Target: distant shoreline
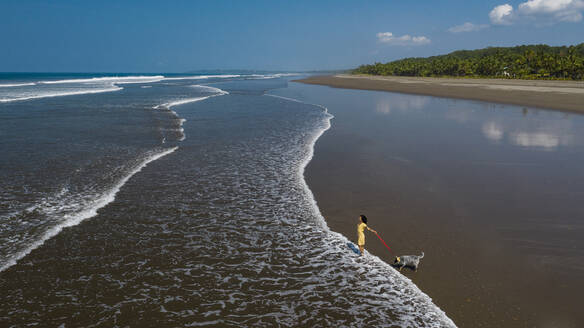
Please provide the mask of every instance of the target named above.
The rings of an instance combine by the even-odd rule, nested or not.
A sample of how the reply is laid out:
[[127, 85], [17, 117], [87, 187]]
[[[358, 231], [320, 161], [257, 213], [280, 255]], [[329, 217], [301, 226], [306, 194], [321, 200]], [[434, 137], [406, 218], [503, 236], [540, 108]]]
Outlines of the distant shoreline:
[[584, 81], [530, 80], [449, 78], [409, 77], [387, 76], [353, 75], [339, 74], [341, 75], [314, 76], [293, 81], [301, 83], [323, 85], [339, 88], [385, 91], [441, 97], [475, 100], [557, 110], [580, 113], [584, 114]]

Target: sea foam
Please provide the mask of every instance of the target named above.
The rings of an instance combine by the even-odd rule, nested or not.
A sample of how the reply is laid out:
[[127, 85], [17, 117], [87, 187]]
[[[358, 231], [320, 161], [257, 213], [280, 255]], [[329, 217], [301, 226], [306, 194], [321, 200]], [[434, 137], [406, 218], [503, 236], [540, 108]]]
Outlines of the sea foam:
[[[413, 326], [420, 319], [406, 315], [406, 313], [413, 311], [415, 307], [426, 310], [422, 317], [431, 318], [435, 320], [430, 326], [433, 327], [456, 327], [455, 323], [437, 306], [433, 304], [432, 299], [418, 288], [413, 282], [378, 257], [371, 254], [367, 253], [364, 260], [359, 264], [363, 266], [365, 271], [370, 273], [370, 278], [379, 282], [379, 284], [384, 284], [389, 280], [400, 295], [400, 297], [411, 299], [414, 304], [411, 309], [399, 309], [405, 314], [398, 320], [401, 322], [400, 326]], [[334, 253], [341, 252], [350, 253], [346, 248], [346, 244], [350, 242], [344, 235], [330, 230], [305, 179], [305, 171], [307, 166], [313, 158], [317, 140], [331, 127], [331, 120], [335, 117], [328, 113], [328, 109], [321, 105], [307, 103], [296, 99], [270, 94], [264, 94], [267, 96], [278, 98], [285, 100], [307, 104], [319, 107], [326, 113], [326, 121], [324, 126], [310, 137], [308, 151], [302, 159], [297, 175], [299, 181], [303, 189], [310, 207], [320, 226], [327, 233], [331, 249], [327, 252]], [[342, 258], [347, 267], [355, 265], [355, 261], [352, 256], [348, 255]], [[388, 273], [392, 276], [381, 276], [382, 272]]]
[[0, 88], [5, 87], [14, 87], [31, 86], [36, 85], [36, 83], [16, 83], [12, 84], [0, 84]]
[[203, 79], [222, 78], [234, 78], [241, 77], [241, 75], [197, 75], [193, 76], [175, 77], [165, 77], [164, 79], [165, 81], [178, 80], [199, 80]]
[[[0, 94], [0, 103], [46, 98], [77, 95], [90, 94], [119, 91], [123, 89], [120, 85], [135, 83], [152, 83], [161, 81], [165, 76], [160, 75], [154, 76], [125, 76], [103, 77], [72, 79], [56, 80], [48, 80], [26, 83], [22, 83], [4, 84], [0, 86], [6, 88], [11, 87], [10, 91], [5, 91]], [[21, 89], [18, 87], [29, 87], [36, 86], [35, 88], [25, 88]]]
[[157, 75], [155, 76], [135, 76], [103, 77], [99, 77], [83, 79], [74, 79], [56, 80], [40, 81], [36, 83], [43, 84], [58, 84], [81, 83], [110, 83], [119, 84], [142, 83], [149, 83], [161, 81], [165, 77], [161, 75]]
[[61, 222], [49, 229], [35, 241], [22, 250], [15, 254], [5, 262], [0, 264], [0, 272], [14, 265], [33, 250], [41, 246], [49, 239], [60, 233], [64, 228], [74, 226], [89, 218], [94, 217], [99, 209], [114, 201], [117, 194], [130, 178], [140, 171], [150, 163], [175, 151], [178, 147], [156, 151], [152, 151], [145, 154], [143, 159], [131, 169], [129, 173], [110, 189], [92, 202], [88, 204], [84, 204], [78, 211], [72, 214], [66, 214]]
[[[214, 92], [215, 94], [207, 96], [195, 97], [180, 99], [158, 105], [154, 106], [153, 109], [165, 109], [171, 112], [179, 122], [179, 127], [177, 131], [180, 133], [179, 141], [184, 141], [186, 137], [184, 133], [183, 123], [187, 120], [180, 117], [174, 110], [170, 109], [175, 106], [201, 101], [212, 97], [230, 94], [228, 92], [218, 88], [205, 86], [199, 86], [205, 88], [205, 90], [210, 92]], [[166, 138], [163, 138], [163, 143], [166, 143]]]
[[45, 91], [44, 93], [32, 94], [29, 93], [25, 94], [12, 94], [3, 98], [0, 98], [0, 103], [4, 103], [17, 101], [21, 101], [35, 99], [47, 98], [63, 96], [79, 95], [88, 94], [92, 94], [108, 92], [112, 92], [122, 90], [123, 88], [113, 85], [108, 88], [102, 88], [81, 90], [71, 91]]

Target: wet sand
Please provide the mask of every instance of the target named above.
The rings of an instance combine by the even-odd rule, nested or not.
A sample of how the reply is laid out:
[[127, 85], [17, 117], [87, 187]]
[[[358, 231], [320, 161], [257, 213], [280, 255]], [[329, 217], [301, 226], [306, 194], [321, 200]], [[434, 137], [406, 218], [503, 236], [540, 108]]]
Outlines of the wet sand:
[[297, 81], [303, 83], [325, 85], [340, 88], [387, 91], [443, 97], [476, 100], [541, 108], [578, 112], [584, 112], [584, 81], [559, 81], [525, 80], [487, 79], [426, 78], [385, 76], [347, 75], [335, 75], [333, 76], [314, 76]]
[[[444, 167], [434, 167], [386, 152], [393, 136], [391, 129], [375, 128], [380, 118], [373, 110], [348, 108], [328, 107], [334, 117], [331, 129], [320, 138], [315, 149], [315, 155], [306, 170], [307, 181], [330, 228], [355, 241], [358, 214], [366, 214], [370, 219], [370, 226], [377, 230], [398, 255], [426, 253], [418, 272], [404, 269], [403, 273], [410, 278], [440, 306], [459, 327], [578, 327], [578, 323], [584, 322], [584, 315], [580, 310], [580, 296], [584, 289], [581, 270], [546, 265], [545, 259], [554, 258], [560, 263], [567, 260], [564, 253], [541, 247], [531, 251], [520, 248], [513, 240], [545, 242], [553, 239], [539, 214], [548, 206], [564, 217], [581, 217], [577, 199], [571, 200], [577, 189], [567, 188], [562, 206], [558, 206], [559, 194], [551, 194], [555, 186], [550, 186], [549, 194], [529, 191], [542, 181], [531, 182], [527, 173], [523, 176], [519, 167], [516, 171], [506, 168], [487, 170], [484, 176], [477, 178], [471, 169], [448, 160], [445, 154]], [[314, 77], [301, 82], [320, 84], [330, 83], [334, 87], [363, 88], [377, 82], [364, 78]], [[389, 263], [394, 258], [372, 233], [366, 233], [368, 251]], [[536, 221], [528, 227], [518, 222], [511, 232], [514, 217], [529, 217]], [[446, 170], [452, 179], [446, 179], [444, 174], [435, 174], [434, 170]], [[583, 249], [581, 243], [573, 245], [575, 254]], [[567, 101], [561, 109], [575, 109]], [[575, 184], [582, 182], [581, 176], [576, 176]], [[386, 88], [384, 81], [376, 90]], [[490, 189], [490, 184], [497, 185], [498, 190]], [[581, 223], [573, 223], [577, 230]]]

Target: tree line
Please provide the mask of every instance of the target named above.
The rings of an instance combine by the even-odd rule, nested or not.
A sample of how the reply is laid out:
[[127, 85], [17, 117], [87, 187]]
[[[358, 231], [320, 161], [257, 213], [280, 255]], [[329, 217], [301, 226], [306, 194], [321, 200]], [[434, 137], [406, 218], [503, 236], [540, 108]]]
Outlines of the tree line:
[[407, 58], [386, 63], [375, 63], [371, 65], [363, 65], [352, 71], [355, 74], [362, 74], [396, 76], [447, 77], [513, 78], [518, 79], [561, 79], [584, 80], [584, 42], [578, 45], [553, 47], [546, 45], [527, 45], [512, 47], [492, 47], [476, 50], [462, 50], [443, 55], [424, 58]]

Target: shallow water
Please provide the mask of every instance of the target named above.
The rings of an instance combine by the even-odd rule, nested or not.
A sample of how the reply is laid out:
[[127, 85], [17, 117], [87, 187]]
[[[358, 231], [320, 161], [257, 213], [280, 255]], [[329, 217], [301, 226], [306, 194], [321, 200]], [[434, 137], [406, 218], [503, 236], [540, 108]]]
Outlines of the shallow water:
[[[561, 264], [563, 269], [578, 271], [584, 275], [584, 238], [581, 238], [584, 225], [584, 209], [580, 204], [584, 186], [584, 116], [562, 112], [481, 102], [382, 92], [332, 89], [295, 84], [289, 88], [274, 91], [277, 94], [324, 104], [343, 117], [336, 125], [340, 132], [354, 131], [354, 138], [363, 143], [362, 151], [369, 156], [382, 158], [424, 174], [418, 180], [410, 180], [410, 184], [438, 193], [450, 193], [457, 203], [474, 221], [491, 222], [505, 239], [551, 267]], [[534, 236], [535, 231], [545, 231], [546, 236]], [[543, 259], [552, 253], [559, 257]]]
[[[207, 80], [207, 87], [192, 87], [201, 81], [170, 80], [124, 85], [122, 91], [11, 102], [0, 106], [2, 132], [11, 137], [0, 145], [11, 157], [2, 157], [3, 182], [1, 253], [4, 269], [0, 274], [0, 322], [8, 326], [35, 324], [74, 326], [242, 326], [356, 326], [373, 325], [431, 327], [453, 326], [452, 322], [412, 282], [374, 256], [359, 258], [346, 247], [347, 239], [328, 229], [304, 180], [302, 171], [312, 156], [314, 143], [330, 125], [331, 116], [324, 107], [265, 95], [273, 89], [287, 87], [287, 80], [273, 75], [269, 80], [257, 76]], [[58, 231], [53, 238], [44, 238], [56, 226]]]
[[[307, 180], [331, 228], [350, 237], [354, 236], [355, 214], [368, 213], [371, 226], [378, 230], [398, 255], [426, 253], [420, 272], [408, 274], [458, 325], [475, 327], [510, 326], [539, 326], [578, 327], [584, 318], [579, 306], [584, 287], [584, 208], [580, 205], [584, 186], [584, 116], [553, 111], [460, 100], [374, 91], [337, 89], [321, 86], [291, 84], [289, 88], [274, 90], [274, 94], [325, 105], [334, 116], [332, 128], [318, 141], [315, 157], [307, 169]], [[391, 260], [391, 255], [380, 242], [367, 240], [367, 248], [384, 259]]]

